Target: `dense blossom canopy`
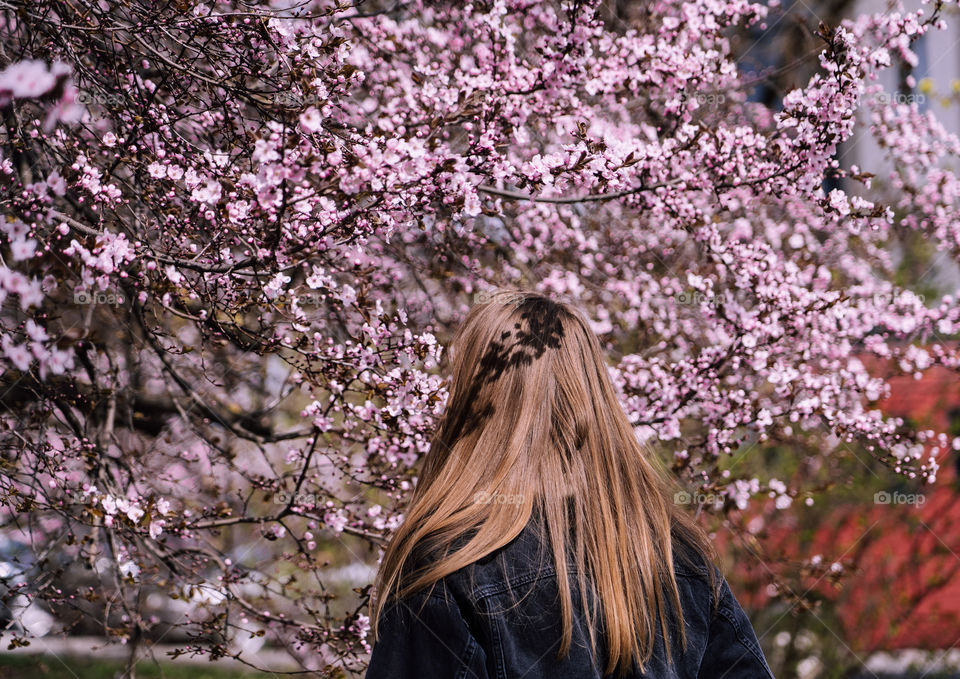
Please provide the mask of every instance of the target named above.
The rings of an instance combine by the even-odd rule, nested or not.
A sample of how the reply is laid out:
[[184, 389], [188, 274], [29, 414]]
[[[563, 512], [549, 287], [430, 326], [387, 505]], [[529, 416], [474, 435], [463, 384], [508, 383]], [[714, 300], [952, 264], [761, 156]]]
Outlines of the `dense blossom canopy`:
[[[960, 156], [960, 143], [928, 113], [883, 93], [877, 73], [916, 60], [911, 42], [942, 24], [947, 7], [930, 3], [914, 14], [901, 8], [817, 29], [822, 46], [818, 70], [775, 111], [753, 101], [730, 44], [735, 30], [765, 26], [778, 9], [741, 0], [658, 0], [623, 22], [594, 1], [341, 4], [152, 3], [142, 0], [72, 3], [10, 0], [0, 18], [4, 55], [0, 94], [4, 126], [0, 174], [0, 353], [2, 390], [0, 495], [5, 536], [30, 548], [8, 580], [8, 599], [21, 595], [105, 621], [114, 635], [133, 641], [161, 623], [203, 631], [193, 649], [223, 656], [239, 629], [285, 641], [308, 664], [362, 665], [368, 626], [364, 598], [326, 586], [332, 543], [370, 564], [395, 525], [446, 396], [440, 364], [444, 342], [470, 305], [498, 286], [529, 287], [582, 306], [613, 358], [610, 371], [639, 437], [657, 442], [683, 484], [721, 499], [707, 509], [729, 512], [769, 495], [780, 509], [806, 498], [803, 485], [720, 466], [729, 454], [774, 442], [794, 447], [815, 465], [860, 449], [912, 479], [934, 481], [939, 456], [954, 442], [881, 413], [874, 405], [889, 389], [859, 358], [881, 356], [906, 374], [959, 365], [960, 310], [953, 297], [927, 300], [897, 285], [890, 244], [903, 231], [919, 231], [940, 251], [960, 256], [959, 180], [947, 161]], [[892, 169], [845, 167], [834, 157], [858, 127], [881, 143]], [[203, 605], [162, 622], [139, 609], [140, 591], [158, 591]]]

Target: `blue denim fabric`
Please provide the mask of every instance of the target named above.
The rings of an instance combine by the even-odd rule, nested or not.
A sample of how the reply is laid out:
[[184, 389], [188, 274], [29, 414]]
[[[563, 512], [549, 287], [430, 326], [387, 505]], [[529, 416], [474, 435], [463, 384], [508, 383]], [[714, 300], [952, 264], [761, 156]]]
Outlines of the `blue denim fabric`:
[[[577, 679], [615, 677], [604, 673], [605, 657], [602, 630], [598, 631], [597, 657], [590, 652], [589, 634], [573, 572], [570, 576], [574, 607], [573, 638], [569, 656], [558, 658], [562, 629], [556, 574], [535, 520], [510, 544], [467, 568], [447, 576], [431, 590], [386, 606], [365, 679]], [[643, 673], [635, 671], [627, 676], [663, 679], [773, 679], [751, 624], [722, 575], [716, 570], [719, 596], [715, 598], [705, 568], [675, 562], [675, 569], [688, 640], [685, 652], [677, 640], [671, 644], [672, 662], [666, 660], [662, 637], [657, 637], [654, 653]]]

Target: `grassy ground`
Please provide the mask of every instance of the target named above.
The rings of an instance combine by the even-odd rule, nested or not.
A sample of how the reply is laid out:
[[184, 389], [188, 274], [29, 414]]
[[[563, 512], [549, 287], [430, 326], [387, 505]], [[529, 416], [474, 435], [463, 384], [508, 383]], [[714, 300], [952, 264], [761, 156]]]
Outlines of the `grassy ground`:
[[[40, 655], [10, 655], [0, 654], [0, 679], [34, 679], [40, 677], [47, 679], [116, 679], [123, 677], [124, 663], [116, 661], [100, 661], [91, 659], [65, 658], [61, 661], [55, 657]], [[244, 672], [235, 668], [219, 667], [212, 663], [210, 667], [196, 664], [167, 663], [159, 667], [154, 664], [143, 662], [136, 666], [136, 679], [251, 679], [269, 676], [261, 673]]]

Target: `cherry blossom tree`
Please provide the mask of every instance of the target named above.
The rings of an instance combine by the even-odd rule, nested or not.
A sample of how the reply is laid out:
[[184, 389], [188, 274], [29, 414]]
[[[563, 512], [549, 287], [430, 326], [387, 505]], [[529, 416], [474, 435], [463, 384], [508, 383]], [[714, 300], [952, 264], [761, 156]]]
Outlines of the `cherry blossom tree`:
[[[766, 28], [778, 9], [742, 0], [663, 0], [633, 7], [629, 18], [596, 1], [385, 2], [157, 3], [135, 0], [82, 3], [0, 0], [2, 148], [0, 160], [0, 365], [0, 502], [5, 540], [24, 549], [7, 559], [6, 598], [41, 602], [71, 629], [91, 624], [135, 650], [142, 641], [187, 634], [182, 652], [257, 661], [236, 649], [252, 637], [283, 646], [307, 668], [359, 670], [368, 649], [367, 587], [340, 587], [328, 577], [344, 560], [372, 564], [397, 523], [446, 395], [440, 363], [447, 338], [470, 305], [502, 286], [533, 288], [583, 307], [612, 356], [611, 373], [639, 437], [654, 442], [692, 498], [711, 494], [701, 509], [724, 514], [772, 495], [779, 510], [809, 498], [809, 488], [727, 463], [733, 456], [772, 445], [800, 451], [810, 467], [856, 447], [916, 484], [934, 482], [940, 458], [957, 443], [876, 409], [889, 385], [863, 367], [863, 355], [888, 359], [901, 375], [960, 365], [956, 340], [960, 314], [953, 295], [930, 301], [897, 284], [890, 246], [903, 231], [918, 232], [955, 258], [960, 252], [957, 214], [959, 141], [918, 106], [880, 95], [879, 72], [917, 59], [910, 45], [955, 9], [940, 1], [816, 27], [820, 67], [775, 110], [752, 100], [730, 43], [737, 30]], [[858, 129], [858, 110], [893, 164], [889, 176], [841, 164], [836, 149]], [[176, 616], [147, 606], [156, 592], [181, 605]]]

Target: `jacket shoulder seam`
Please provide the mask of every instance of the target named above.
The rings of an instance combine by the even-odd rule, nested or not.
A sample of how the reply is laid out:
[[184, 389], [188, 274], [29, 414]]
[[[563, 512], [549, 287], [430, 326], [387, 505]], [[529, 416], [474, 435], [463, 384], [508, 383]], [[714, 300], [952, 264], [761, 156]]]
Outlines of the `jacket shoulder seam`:
[[[507, 581], [483, 585], [475, 589], [473, 593], [477, 600], [488, 598], [509, 591], [510, 588], [531, 583], [542, 579], [546, 579], [557, 576], [554, 566], [548, 566], [539, 571], [531, 571], [523, 573], [512, 578]], [[568, 575], [576, 575], [576, 571], [569, 568], [567, 570]]]
[[473, 658], [479, 645], [476, 639], [471, 635], [469, 634], [467, 648], [462, 659], [461, 669], [457, 674], [457, 679], [466, 679], [468, 673], [473, 674], [470, 669]]
[[736, 617], [727, 605], [722, 605], [719, 610], [720, 615], [733, 628], [737, 642], [744, 648], [751, 653], [758, 662], [767, 670], [766, 675], [772, 679], [772, 675], [766, 662], [760, 650], [754, 642], [743, 634], [742, 627]]

